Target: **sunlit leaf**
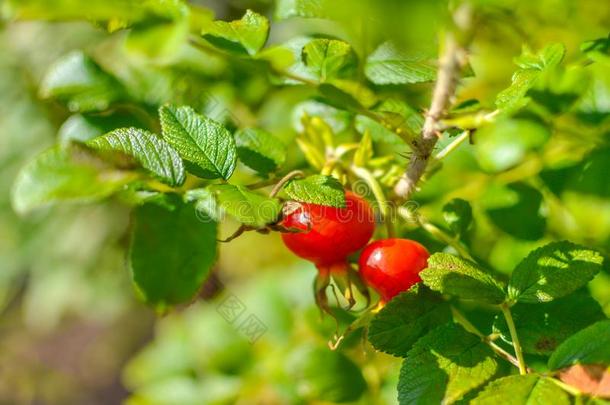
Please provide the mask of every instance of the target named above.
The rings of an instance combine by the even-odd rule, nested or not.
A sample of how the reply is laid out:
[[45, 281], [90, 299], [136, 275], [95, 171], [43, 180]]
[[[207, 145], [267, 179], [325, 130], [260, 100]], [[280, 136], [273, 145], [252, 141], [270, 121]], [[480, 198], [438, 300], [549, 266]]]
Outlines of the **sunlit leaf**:
[[187, 168], [195, 174], [205, 178], [221, 178], [228, 179], [232, 174], [236, 164], [237, 156], [235, 141], [233, 137], [223, 125], [213, 120], [196, 113], [191, 107], [186, 106], [178, 107], [167, 105], [160, 108], [160, 118], [163, 131], [163, 137], [179, 154], [182, 158], [191, 165]]
[[420, 55], [416, 54], [410, 55], [401, 50], [394, 44], [390, 42], [385, 42], [378, 47], [375, 51], [368, 56], [365, 67], [365, 73], [368, 79], [374, 83], [379, 85], [390, 84], [403, 84], [424, 82], [434, 80], [436, 76], [436, 68], [425, 55]]
[[511, 300], [526, 303], [546, 302], [567, 295], [583, 286], [599, 272], [604, 264], [604, 256], [595, 250], [565, 241], [551, 243], [533, 251], [514, 269], [508, 288], [508, 295]]
[[141, 164], [143, 168], [149, 171], [162, 181], [172, 186], [178, 186], [185, 182], [185, 172], [182, 160], [178, 154], [171, 146], [156, 135], [147, 131], [135, 128], [122, 128], [110, 132], [104, 135], [91, 140], [87, 144], [96, 150], [105, 151], [118, 151], [133, 157]]

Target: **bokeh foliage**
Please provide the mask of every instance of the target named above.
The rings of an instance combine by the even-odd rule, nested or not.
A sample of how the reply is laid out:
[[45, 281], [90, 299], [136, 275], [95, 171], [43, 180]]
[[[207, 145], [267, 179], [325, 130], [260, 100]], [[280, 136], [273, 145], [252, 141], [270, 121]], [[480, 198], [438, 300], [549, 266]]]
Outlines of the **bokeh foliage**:
[[[185, 187], [188, 197], [173, 206], [180, 213], [195, 202], [199, 215], [215, 220], [218, 206], [206, 188], [190, 175], [185, 179], [169, 148], [168, 159], [100, 162], [87, 150], [71, 150], [73, 140], [105, 152], [137, 150], [116, 137], [101, 142], [99, 136], [118, 128], [135, 127], [151, 133], [184, 132], [194, 140], [185, 146], [179, 136], [163, 138], [184, 156], [186, 170], [207, 179], [229, 178], [237, 184], [253, 183], [293, 169], [323, 168], [316, 150], [329, 137], [336, 145], [367, 140], [353, 161], [368, 168], [388, 190], [406, 163], [409, 149], [404, 140], [417, 135], [429, 101], [443, 30], [450, 29], [450, 3], [443, 1], [318, 1], [307, 0], [193, 2], [189, 7], [180, 1], [36, 0], [4, 0], [0, 44], [0, 304], [5, 333], [0, 339], [0, 399], [9, 403], [107, 403], [128, 396], [130, 404], [310, 403], [316, 401], [380, 404], [395, 403], [399, 360], [375, 352], [356, 332], [335, 352], [327, 351], [326, 342], [335, 330], [331, 320], [320, 321], [309, 292], [314, 267], [295, 262], [282, 250], [278, 236], [249, 233], [227, 245], [220, 244], [216, 268], [209, 268], [217, 248], [211, 248], [193, 267], [194, 280], [215, 273], [201, 293], [202, 301], [157, 320], [133, 298], [130, 273], [124, 264], [132, 226], [143, 237], [131, 243], [131, 251], [143, 250], [131, 267], [142, 297], [161, 309], [190, 298], [200, 285], [187, 285], [178, 297], [162, 292], [173, 280], [141, 281], [137, 272], [162, 267], [157, 260], [146, 261], [147, 250], [177, 242], [177, 224], [167, 219], [167, 241], [147, 240], [150, 220], [166, 213], [158, 197], [172, 187]], [[546, 369], [546, 358], [564, 341], [548, 367], [563, 363], [577, 331], [610, 315], [610, 273], [605, 268], [590, 282], [551, 290], [581, 289], [557, 300], [528, 308], [538, 295], [508, 283], [513, 270], [533, 249], [563, 239], [610, 255], [610, 80], [610, 5], [598, 0], [472, 1], [477, 16], [466, 77], [462, 80], [447, 124], [472, 129], [471, 139], [434, 166], [414, 199], [429, 222], [459, 237], [480, 265], [495, 277], [487, 285], [493, 304], [503, 286], [518, 303], [513, 308], [528, 363]], [[220, 235], [229, 235], [240, 222], [255, 227], [271, 222], [279, 204], [236, 186], [216, 185], [219, 205], [232, 217], [220, 224]], [[256, 343], [220, 314], [217, 306], [233, 295], [268, 328]], [[311, 177], [288, 184], [283, 197], [341, 204], [334, 185], [320, 192], [321, 180]], [[478, 315], [472, 322], [510, 343], [505, 324], [487, 306], [460, 301], [455, 304]], [[400, 223], [399, 234], [421, 241], [433, 252], [456, 253], [448, 244], [414, 224]], [[427, 365], [432, 361], [423, 341], [406, 354], [413, 343], [381, 341], [382, 350]], [[557, 387], [536, 377], [510, 376], [493, 383], [512, 393], [532, 386], [555, 393]], [[478, 376], [508, 373], [477, 344], [471, 356], [485, 360]], [[211, 239], [210, 225], [197, 224], [177, 251], [196, 250], [196, 240]], [[44, 178], [50, 192], [21, 180], [9, 196], [20, 168], [35, 165], [27, 178]], [[79, 155], [78, 179], [63, 176], [74, 168], [47, 164], [72, 153]], [[447, 400], [457, 400], [475, 386], [450, 379]], [[367, 111], [398, 121], [401, 131], [379, 125]], [[232, 211], [236, 200], [253, 208], [268, 203], [275, 211]], [[95, 205], [46, 206], [58, 200], [101, 200]], [[535, 328], [553, 313], [575, 322]], [[193, 128], [208, 125], [218, 130], [215, 139], [204, 139]], [[439, 330], [467, 342], [474, 337], [461, 330]], [[456, 138], [450, 130], [439, 140], [438, 152]], [[438, 352], [452, 354], [451, 342], [433, 342]], [[96, 342], [82, 352], [67, 349], [89, 339]], [[28, 161], [56, 143], [44, 161]], [[450, 314], [444, 307], [433, 318], [442, 324]], [[132, 224], [126, 206], [144, 204], [137, 210]], [[187, 107], [166, 107], [158, 120], [157, 109], [164, 104]], [[86, 168], [107, 169], [101, 178]], [[371, 342], [375, 344], [376, 323], [371, 324]], [[358, 190], [374, 200], [369, 186]], [[73, 198], [56, 190], [82, 192]], [[403, 365], [404, 380], [415, 371]], [[408, 294], [393, 305], [411, 302]], [[486, 113], [500, 109], [489, 123]], [[342, 327], [354, 318], [343, 314]], [[442, 392], [430, 392], [432, 404]], [[463, 298], [459, 288], [449, 292]], [[183, 259], [171, 256], [165, 264]]]

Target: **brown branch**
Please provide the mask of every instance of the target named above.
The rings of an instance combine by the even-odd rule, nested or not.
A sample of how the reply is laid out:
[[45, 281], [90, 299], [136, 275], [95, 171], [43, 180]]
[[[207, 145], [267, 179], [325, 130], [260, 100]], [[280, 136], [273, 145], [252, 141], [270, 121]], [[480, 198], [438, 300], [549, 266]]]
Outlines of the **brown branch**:
[[431, 155], [439, 137], [439, 123], [454, 94], [461, 70], [465, 62], [465, 51], [452, 33], [448, 33], [445, 42], [445, 48], [439, 64], [437, 79], [433, 92], [431, 104], [423, 125], [421, 137], [413, 142], [412, 146], [414, 151], [406, 171], [396, 185], [394, 190], [399, 197], [406, 200], [411, 196], [425, 171]]

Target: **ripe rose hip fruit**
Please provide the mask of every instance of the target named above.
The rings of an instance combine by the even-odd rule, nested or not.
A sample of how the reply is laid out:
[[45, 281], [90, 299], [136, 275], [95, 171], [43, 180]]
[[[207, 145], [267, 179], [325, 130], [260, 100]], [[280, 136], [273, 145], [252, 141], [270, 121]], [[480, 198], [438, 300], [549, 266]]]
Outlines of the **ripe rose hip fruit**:
[[300, 204], [296, 209], [285, 216], [281, 223], [283, 227], [297, 232], [282, 233], [282, 238], [285, 245], [296, 255], [314, 263], [318, 270], [314, 283], [315, 297], [316, 303], [320, 309], [334, 317], [329, 305], [326, 290], [330, 283], [331, 278], [336, 282], [350, 308], [356, 303], [352, 290], [352, 283], [369, 300], [368, 291], [358, 275], [350, 266], [346, 257], [365, 246], [373, 234], [375, 226], [374, 213], [371, 207], [365, 200], [353, 193], [348, 191], [346, 195], [346, 207], [338, 208], [306, 203]]
[[307, 203], [303, 203], [294, 211], [289, 214], [282, 220], [281, 225], [289, 229], [301, 231], [292, 233], [283, 233], [282, 238], [285, 245], [296, 255], [312, 262], [321, 270], [325, 268], [330, 270], [337, 267], [346, 262], [346, 257], [365, 246], [373, 234], [375, 226], [374, 213], [370, 205], [362, 198], [349, 191], [346, 194], [346, 207], [338, 208]]
[[388, 302], [399, 293], [407, 290], [413, 285], [421, 281], [418, 273], [426, 268], [429, 254], [425, 247], [413, 240], [394, 238], [375, 241], [369, 244], [363, 251], [359, 260], [359, 271], [365, 282], [378, 291], [383, 301]]

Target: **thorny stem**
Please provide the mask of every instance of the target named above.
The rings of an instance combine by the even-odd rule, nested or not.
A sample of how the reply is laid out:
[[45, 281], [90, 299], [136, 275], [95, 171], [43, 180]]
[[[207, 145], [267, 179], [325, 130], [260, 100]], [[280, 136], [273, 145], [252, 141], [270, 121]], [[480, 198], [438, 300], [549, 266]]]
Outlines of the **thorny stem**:
[[481, 332], [467, 319], [463, 313], [456, 308], [452, 306], [451, 309], [454, 319], [460, 324], [468, 331], [476, 335], [481, 338], [483, 342], [489, 346], [497, 355], [503, 358], [515, 366], [519, 368], [519, 363], [518, 359], [493, 342], [490, 336], [486, 336]]
[[465, 64], [465, 50], [459, 43], [454, 33], [448, 32], [445, 39], [445, 48], [440, 61], [437, 76], [437, 81], [434, 88], [430, 107], [426, 115], [421, 135], [418, 139], [411, 143], [414, 151], [406, 171], [396, 185], [395, 190], [396, 194], [404, 200], [408, 200], [416, 188], [417, 184], [424, 173], [439, 137], [439, 123], [454, 94], [462, 66]]
[[518, 336], [515, 325], [509, 306], [505, 302], [499, 306], [504, 316], [508, 326], [511, 337], [512, 342], [518, 362], [519, 371], [521, 375], [527, 374], [527, 370]]

